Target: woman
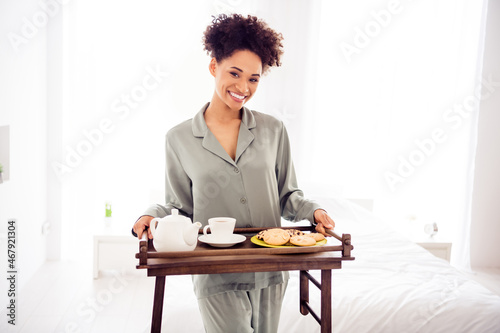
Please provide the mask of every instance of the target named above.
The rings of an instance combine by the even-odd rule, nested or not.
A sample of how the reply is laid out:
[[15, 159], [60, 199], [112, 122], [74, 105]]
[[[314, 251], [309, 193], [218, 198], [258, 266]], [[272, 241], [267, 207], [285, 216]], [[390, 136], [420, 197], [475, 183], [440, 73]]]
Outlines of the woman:
[[[287, 132], [282, 122], [268, 115], [248, 109], [243, 105], [255, 95], [261, 76], [272, 66], [279, 66], [282, 53], [282, 36], [271, 29], [262, 21], [253, 16], [244, 17], [236, 14], [228, 17], [224, 15], [217, 17], [204, 33], [204, 47], [211, 57], [209, 72], [215, 79], [215, 89], [212, 99], [194, 117], [172, 128], [166, 135], [166, 205], [156, 205], [149, 208], [133, 227], [133, 231], [140, 237], [153, 217], [165, 217], [173, 208], [196, 221], [206, 224], [209, 217], [228, 216], [236, 218], [236, 227], [280, 227], [281, 217], [293, 221], [307, 219], [316, 225], [316, 230], [325, 234], [325, 228], [332, 229], [335, 223], [319, 205], [304, 198], [297, 186]], [[208, 332], [276, 332], [283, 298], [288, 278], [288, 272], [266, 272], [258, 273], [193, 275], [194, 288], [205, 327]], [[148, 228], [148, 237], [152, 239], [151, 232]]]

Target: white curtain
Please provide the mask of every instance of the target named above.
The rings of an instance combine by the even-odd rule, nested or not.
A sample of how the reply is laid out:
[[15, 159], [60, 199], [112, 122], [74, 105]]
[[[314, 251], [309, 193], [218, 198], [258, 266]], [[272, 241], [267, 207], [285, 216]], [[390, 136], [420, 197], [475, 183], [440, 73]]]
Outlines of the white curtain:
[[[207, 70], [209, 58], [203, 51], [201, 41], [202, 33], [214, 15], [221, 12], [258, 15], [285, 36], [285, 53], [282, 67], [274, 69], [262, 80], [257, 94], [247, 106], [280, 117], [288, 127], [299, 181], [306, 193], [374, 199], [375, 212], [406, 232], [412, 222], [415, 234], [423, 233], [417, 224], [430, 220], [438, 222], [441, 234], [452, 238], [458, 265], [467, 266], [467, 240], [468, 221], [470, 160], [477, 106], [471, 98], [482, 79], [478, 70], [483, 2], [467, 1], [358, 1], [351, 3], [336, 1], [244, 1], [240, 0], [190, 1], [88, 1], [72, 3], [67, 14], [66, 76], [68, 89], [65, 113], [64, 153], [61, 163], [68, 167], [59, 172], [64, 194], [63, 257], [74, 256], [81, 247], [89, 246], [93, 226], [102, 224], [105, 200], [113, 203], [114, 222], [127, 230], [147, 205], [163, 198], [164, 135], [170, 127], [194, 115], [213, 93], [213, 82]], [[462, 104], [464, 112], [453, 108]]]
[[469, 268], [468, 248], [470, 217], [471, 171], [475, 145], [475, 131], [480, 99], [484, 73], [480, 71], [482, 27], [483, 23], [483, 1], [460, 1], [359, 1], [347, 3], [324, 1], [321, 13], [321, 46], [316, 74], [317, 84], [316, 106], [311, 117], [316, 120], [310, 131], [314, 156], [322, 156], [321, 163], [309, 158], [311, 181], [324, 187], [337, 189], [342, 196], [374, 198], [375, 213], [382, 216], [408, 236], [415, 239], [424, 237], [423, 224], [437, 221], [440, 237], [453, 242], [452, 260], [457, 266]]

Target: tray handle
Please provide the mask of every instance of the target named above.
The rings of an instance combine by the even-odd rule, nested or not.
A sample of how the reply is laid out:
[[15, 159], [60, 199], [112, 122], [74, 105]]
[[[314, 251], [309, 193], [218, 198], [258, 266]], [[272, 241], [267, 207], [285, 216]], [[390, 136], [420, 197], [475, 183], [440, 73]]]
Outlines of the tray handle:
[[139, 265], [146, 265], [147, 263], [148, 242], [148, 233], [146, 229], [139, 240], [139, 252], [137, 256], [139, 259]]

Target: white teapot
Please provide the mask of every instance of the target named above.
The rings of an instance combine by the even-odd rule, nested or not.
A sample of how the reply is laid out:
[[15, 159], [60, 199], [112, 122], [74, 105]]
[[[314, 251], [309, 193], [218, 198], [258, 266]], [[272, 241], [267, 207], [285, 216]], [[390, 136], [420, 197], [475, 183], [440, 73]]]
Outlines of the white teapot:
[[171, 214], [163, 218], [155, 218], [151, 220], [150, 226], [153, 237], [153, 245], [157, 252], [180, 251], [191, 251], [195, 249], [197, 242], [198, 231], [202, 225], [200, 222], [193, 223], [189, 218], [178, 214], [178, 209], [172, 209]]

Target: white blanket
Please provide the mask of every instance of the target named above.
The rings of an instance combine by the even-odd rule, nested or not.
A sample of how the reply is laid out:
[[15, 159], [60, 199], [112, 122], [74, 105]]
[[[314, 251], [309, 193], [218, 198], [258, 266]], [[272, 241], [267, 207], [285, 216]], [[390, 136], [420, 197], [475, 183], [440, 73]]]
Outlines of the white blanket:
[[[329, 210], [341, 230], [352, 235], [355, 261], [343, 263], [343, 269], [333, 271], [332, 286], [332, 312], [334, 332], [500, 332], [500, 297], [495, 295], [476, 282], [471, 280], [443, 260], [435, 257], [424, 249], [399, 235], [375, 218], [372, 214], [344, 200], [328, 200]], [[280, 332], [319, 332], [319, 327], [311, 316], [298, 316], [293, 314], [293, 310], [298, 311], [298, 275], [295, 271], [288, 287], [280, 325]], [[310, 287], [311, 299], [319, 300], [319, 291], [312, 284]], [[319, 278], [319, 272], [312, 272]], [[319, 311], [319, 301], [315, 307]]]

